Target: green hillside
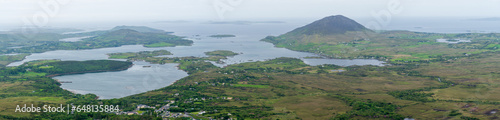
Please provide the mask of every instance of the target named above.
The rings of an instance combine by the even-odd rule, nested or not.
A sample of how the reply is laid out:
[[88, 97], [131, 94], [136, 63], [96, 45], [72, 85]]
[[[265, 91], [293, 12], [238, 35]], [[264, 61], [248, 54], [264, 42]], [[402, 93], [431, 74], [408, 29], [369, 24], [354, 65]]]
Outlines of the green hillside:
[[[428, 33], [404, 31], [382, 31], [374, 32], [363, 27], [351, 19], [335, 16], [331, 16], [322, 19], [300, 28], [279, 36], [269, 36], [261, 40], [272, 43], [277, 47], [284, 47], [292, 50], [310, 52], [315, 53], [333, 58], [346, 58], [350, 59], [359, 58], [373, 58], [385, 61], [397, 63], [406, 62], [426, 62], [447, 59], [457, 57], [462, 57], [466, 54], [468, 55], [481, 53], [499, 51], [498, 47], [493, 47], [500, 43], [497, 38], [500, 37], [500, 34], [496, 33], [483, 34], [479, 33], [446, 34], [436, 33]], [[471, 40], [471, 42], [465, 42], [456, 44], [452, 44], [437, 42], [436, 39], [458, 39]]]

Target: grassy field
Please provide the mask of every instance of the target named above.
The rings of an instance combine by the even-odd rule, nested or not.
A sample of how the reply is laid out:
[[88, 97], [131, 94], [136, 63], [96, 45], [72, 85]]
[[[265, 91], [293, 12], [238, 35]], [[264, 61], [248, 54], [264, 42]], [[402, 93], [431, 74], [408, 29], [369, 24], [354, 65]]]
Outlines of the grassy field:
[[21, 76], [26, 77], [34, 77], [45, 76], [46, 74], [47, 73], [42, 73], [30, 72], [26, 72], [22, 74], [21, 75]]
[[[376, 58], [382, 60], [387, 60], [393, 63], [418, 62], [442, 59], [444, 57], [457, 57], [464, 56], [464, 54], [477, 54], [490, 51], [490, 52], [499, 51], [498, 46], [499, 42], [497, 38], [500, 37], [500, 34], [484, 34], [476, 33], [454, 34], [424, 33], [404, 31], [388, 31], [379, 33], [369, 32], [348, 32], [343, 34], [333, 35], [296, 35], [290, 33], [275, 37], [271, 36], [261, 40], [273, 43], [278, 47], [284, 47], [293, 50], [311, 52], [335, 58], [347, 58], [351, 59], [356, 58]], [[468, 39], [472, 41], [468, 43], [450, 44], [437, 42], [436, 40], [441, 38], [452, 39], [460, 38], [461, 39]]]
[[234, 56], [239, 54], [231, 51], [225, 50], [215, 50], [217, 51], [213, 51], [205, 52], [206, 55], [213, 56], [226, 56], [224, 57], [230, 56]]
[[317, 93], [319, 94], [313, 94], [297, 96], [285, 97], [278, 99], [272, 101], [267, 104], [275, 107], [275, 111], [285, 113], [290, 112], [285, 115], [281, 115], [270, 117], [273, 119], [294, 119], [298, 118], [307, 119], [329, 119], [337, 114], [341, 114], [347, 112], [351, 107], [347, 105], [342, 101], [332, 97], [330, 97], [325, 94]]
[[16, 55], [0, 55], [0, 67], [4, 67], [9, 64], [16, 61], [20, 61], [24, 59], [27, 56], [31, 54], [18, 54]]
[[232, 86], [237, 87], [243, 87], [258, 88], [267, 88], [270, 86], [262, 85], [257, 85], [243, 84], [232, 84]]
[[[286, 58], [280, 58], [263, 62], [242, 63], [221, 68], [210, 68], [205, 70], [208, 72], [196, 72], [187, 77], [180, 80], [168, 87], [124, 98], [124, 100], [132, 99], [141, 99], [137, 104], [157, 103], [153, 100], [143, 100], [140, 98], [146, 98], [150, 99], [150, 96], [165, 96], [164, 99], [179, 98], [171, 94], [178, 93], [182, 96], [180, 101], [184, 98], [199, 98], [199, 96], [212, 97], [231, 97], [231, 100], [227, 100], [207, 103], [202, 101], [195, 103], [202, 106], [218, 107], [222, 106], [227, 107], [268, 106], [273, 110], [263, 111], [274, 113], [276, 115], [264, 116], [260, 118], [279, 119], [327, 119], [349, 113], [353, 113], [352, 106], [341, 99], [334, 97], [340, 94], [356, 101], [373, 101], [398, 105], [402, 108], [412, 105], [422, 104], [422, 102], [406, 100], [401, 100], [387, 94], [388, 91], [404, 90], [408, 90], [442, 85], [438, 81], [429, 77], [421, 76], [409, 76], [393, 70], [399, 66], [376, 67], [378, 66], [354, 66], [350, 67], [328, 66], [308, 66], [298, 59]], [[242, 115], [242, 109], [238, 112], [228, 108], [223, 110], [234, 115]], [[393, 114], [399, 114], [408, 116], [417, 115], [421, 115], [421, 113], [406, 114], [399, 109]], [[192, 63], [201, 62], [202, 59], [190, 59], [190, 63], [185, 68], [190, 68]], [[180, 89], [188, 86], [197, 90], [191, 92]], [[337, 69], [347, 70], [343, 72], [316, 72], [321, 71], [337, 70]], [[205, 117], [221, 115], [216, 113], [204, 114]], [[178, 106], [189, 105], [179, 102]], [[353, 110], [357, 113], [364, 113], [363, 111], [359, 111]], [[369, 113], [375, 115], [382, 113]], [[430, 118], [425, 116], [419, 118]], [[147, 60], [156, 61], [149, 58]], [[246, 113], [253, 110], [249, 109]]]
[[123, 53], [114, 53], [108, 54], [109, 58], [112, 59], [130, 59], [140, 57], [152, 57], [162, 55], [172, 55], [172, 53], [166, 50], [157, 50], [153, 51], [143, 51], [135, 53], [131, 52]]
[[172, 47], [176, 45], [171, 43], [160, 42], [160, 43], [147, 44], [143, 46], [147, 47], [151, 47], [149, 48], [154, 47]]
[[500, 70], [498, 66], [500, 66], [500, 56], [499, 52], [493, 52], [462, 58], [452, 59], [446, 62], [437, 62], [426, 64], [422, 64], [422, 66], [416, 70], [420, 72], [425, 75], [442, 76], [447, 79], [453, 81], [464, 83], [492, 83], [497, 84], [500, 80], [497, 73], [500, 73]]
[[454, 59], [450, 61], [445, 62], [424, 64], [420, 67], [414, 70], [421, 72], [421, 74], [426, 75], [440, 76], [443, 79], [453, 81], [457, 83], [455, 86], [448, 88], [444, 89], [440, 89], [429, 91], [429, 93], [434, 93], [433, 98], [438, 99], [444, 100], [465, 101], [481, 101], [500, 102], [500, 93], [498, 92], [500, 89], [500, 66], [500, 56], [498, 52], [493, 52], [491, 53], [485, 53], [478, 55], [472, 56], [465, 58]]
[[[232, 107], [267, 106], [273, 108], [258, 114], [272, 113], [275, 115], [259, 116], [259, 118], [280, 119], [326, 119], [355, 114], [365, 114], [361, 116], [351, 116], [350, 119], [367, 119], [386, 114], [361, 110], [352, 104], [379, 104], [394, 105], [398, 108], [388, 115], [405, 116], [420, 119], [461, 119], [461, 117], [470, 117], [488, 119], [494, 117], [483, 113], [497, 108], [494, 102], [498, 101], [497, 92], [497, 76], [498, 53], [483, 53], [447, 61], [389, 66], [357, 66], [343, 67], [331, 65], [321, 66], [308, 66], [298, 59], [284, 58], [279, 58], [268, 61], [236, 64], [221, 68], [214, 67], [204, 68], [204, 72], [190, 72], [190, 76], [180, 80], [168, 87], [125, 98], [123, 100], [145, 98], [149, 99], [153, 96], [167, 96], [162, 99], [172, 99], [197, 98], [201, 96], [210, 97], [230, 97], [230, 100], [207, 102], [192, 102], [199, 106], [212, 107]], [[431, 88], [417, 93], [434, 93], [428, 99], [433, 101], [425, 102], [399, 99], [387, 93], [394, 91], [414, 90], [424, 88]], [[257, 117], [256, 114], [247, 115], [242, 113], [256, 113], [251, 109], [239, 110], [238, 112], [231, 108], [227, 108], [222, 111], [202, 115], [208, 117], [219, 116], [223, 113], [231, 113], [236, 116]], [[184, 62], [180, 62], [183, 70], [187, 70], [203, 62], [204, 58], [183, 58]], [[178, 58], [140, 58], [148, 61], [161, 62], [173, 62]], [[138, 104], [158, 103], [153, 100], [138, 100]], [[473, 82], [464, 82], [462, 78], [475, 78], [480, 80]], [[189, 86], [194, 91], [190, 92], [181, 89]], [[335, 96], [344, 96], [349, 98], [350, 102]], [[342, 72], [329, 72], [330, 70], [346, 70]], [[182, 102], [176, 105], [189, 106], [189, 103], [185, 104]], [[364, 110], [377, 110], [381, 108], [370, 108]], [[171, 95], [178, 92], [182, 97]], [[452, 85], [443, 82], [452, 81]], [[466, 105], [472, 105], [473, 107], [462, 107]], [[456, 67], [456, 71], [448, 69]], [[397, 57], [404, 57], [409, 55], [401, 55]], [[482, 79], [483, 83], [476, 83]], [[425, 56], [417, 53], [416, 56]], [[474, 85], [474, 88], [467, 88]]]

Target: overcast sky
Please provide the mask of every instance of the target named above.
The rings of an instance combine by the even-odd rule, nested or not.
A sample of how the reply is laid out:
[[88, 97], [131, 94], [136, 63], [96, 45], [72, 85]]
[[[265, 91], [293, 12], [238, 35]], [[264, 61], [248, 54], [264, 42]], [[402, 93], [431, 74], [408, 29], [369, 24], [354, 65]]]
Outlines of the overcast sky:
[[[490, 17], [500, 17], [500, 0], [60, 0], [59, 5], [49, 4], [39, 4], [42, 3], [49, 3], [57, 0], [0, 0], [0, 23], [21, 24], [23, 19], [27, 19], [33, 21], [33, 17], [38, 15], [39, 22], [44, 20], [43, 13], [50, 23], [59, 22], [84, 22], [107, 21], [149, 21], [190, 20], [244, 20], [249, 19], [260, 20], [276, 20], [288, 18], [319, 18], [331, 15], [341, 14], [350, 17], [373, 17], [373, 13], [381, 13], [381, 11], [389, 11], [392, 7], [401, 10], [390, 14], [394, 17], [475, 17], [479, 18]], [[48, 5], [49, 12], [45, 9]]]

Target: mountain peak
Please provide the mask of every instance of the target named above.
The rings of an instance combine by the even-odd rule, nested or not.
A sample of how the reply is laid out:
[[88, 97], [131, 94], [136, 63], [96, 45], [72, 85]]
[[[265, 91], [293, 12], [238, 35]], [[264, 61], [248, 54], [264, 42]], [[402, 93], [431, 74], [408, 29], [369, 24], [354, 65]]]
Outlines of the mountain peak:
[[337, 15], [333, 16], [329, 16], [322, 19], [316, 21], [307, 25], [296, 29], [292, 31], [291, 32], [291, 33], [298, 34], [303, 34], [310, 35], [317, 34], [324, 35], [339, 34], [343, 34], [348, 31], [358, 31], [369, 30], [362, 25], [353, 20], [342, 15]]

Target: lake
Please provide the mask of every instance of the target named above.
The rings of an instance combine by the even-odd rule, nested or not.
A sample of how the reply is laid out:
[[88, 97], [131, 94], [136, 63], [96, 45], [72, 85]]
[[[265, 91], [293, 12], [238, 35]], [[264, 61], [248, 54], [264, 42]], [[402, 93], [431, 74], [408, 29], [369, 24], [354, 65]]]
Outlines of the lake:
[[447, 43], [451, 44], [455, 44], [463, 42], [471, 42], [471, 40], [457, 39], [436, 39], [436, 42]]
[[82, 37], [77, 37], [69, 38], [61, 39], [58, 41], [69, 42], [74, 42], [81, 41], [81, 39], [93, 37], [91, 36], [86, 36]]
[[[184, 77], [189, 75], [185, 72], [177, 69], [176, 66], [179, 64], [170, 63], [161, 65], [157, 64], [152, 64], [145, 62], [138, 62], [140, 61], [132, 63], [135, 65], [130, 68], [124, 71], [113, 72], [93, 73], [70, 75], [58, 76], [53, 78], [63, 81], [70, 81], [73, 83], [62, 83], [61, 87], [68, 90], [76, 93], [85, 94], [92, 93], [97, 95], [101, 99], [119, 98], [152, 90], [160, 88], [167, 86]], [[152, 66], [150, 67], [142, 67], [144, 66]]]
[[[245, 25], [222, 24], [190, 23], [171, 24], [169, 23], [148, 23], [146, 26], [175, 32], [174, 35], [185, 36], [195, 42], [192, 46], [161, 47], [159, 48], [146, 48], [141, 45], [127, 45], [119, 47], [84, 50], [60, 50], [37, 53], [27, 56], [25, 60], [9, 64], [8, 66], [17, 66], [29, 61], [45, 59], [76, 60], [76, 61], [108, 59], [106, 53], [147, 51], [160, 50], [168, 50], [174, 54], [163, 57], [182, 57], [186, 56], [205, 57], [204, 52], [218, 50], [230, 50], [240, 54], [224, 60], [224, 64], [214, 64], [220, 67], [244, 62], [263, 61], [280, 57], [289, 57], [302, 59], [307, 64], [312, 65], [333, 64], [342, 66], [359, 65], [377, 65], [381, 66], [385, 62], [371, 59], [356, 59], [352, 60], [344, 59], [304, 59], [304, 57], [319, 57], [318, 55], [311, 53], [293, 51], [283, 48], [276, 48], [273, 44], [260, 41], [263, 38], [269, 35], [278, 35], [299, 26], [294, 24], [278, 23], [273, 23]], [[103, 99], [120, 98], [126, 96], [161, 88], [167, 86], [180, 79], [187, 76], [186, 72], [177, 69], [176, 64], [154, 65], [144, 62], [134, 62], [134, 66], [128, 70], [113, 72], [93, 73], [59, 76], [53, 78], [63, 81], [70, 81], [73, 83], [63, 83], [61, 87], [74, 92], [82, 94], [93, 93]], [[217, 38], [207, 37], [216, 34], [232, 34], [237, 37], [225, 38]], [[144, 64], [154, 66], [151, 68], [143, 68]], [[70, 38], [71, 41], [77, 41], [82, 38]]]

